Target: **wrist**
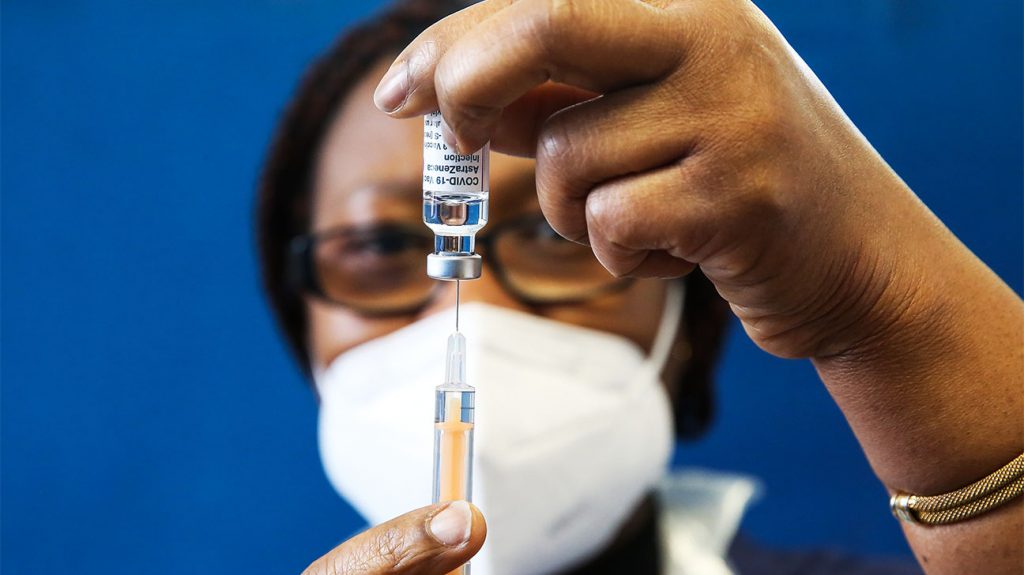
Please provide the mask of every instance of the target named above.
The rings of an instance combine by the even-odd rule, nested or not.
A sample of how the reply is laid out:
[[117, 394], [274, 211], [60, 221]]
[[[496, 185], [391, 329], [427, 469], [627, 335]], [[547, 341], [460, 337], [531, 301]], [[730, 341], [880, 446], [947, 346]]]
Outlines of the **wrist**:
[[1024, 408], [1022, 391], [1024, 359], [1019, 349], [1024, 323], [1024, 306], [1016, 295], [929, 213], [930, 225], [916, 225], [909, 219], [891, 244], [901, 246], [888, 264], [889, 281], [879, 283], [877, 303], [859, 308], [860, 322], [853, 322], [852, 337], [834, 353], [814, 356], [812, 362], [857, 436], [880, 480], [892, 490], [928, 494], [956, 490], [1020, 454], [1024, 437], [1019, 419], [1012, 416]]
[[920, 353], [931, 355], [937, 352], [940, 345], [934, 338], [939, 332], [940, 324], [947, 315], [947, 303], [934, 289], [935, 284], [925, 278], [926, 272], [909, 262], [881, 262], [876, 260], [862, 265], [869, 270], [856, 280], [851, 280], [849, 290], [858, 295], [843, 304], [847, 311], [837, 330], [811, 359], [817, 363], [826, 362], [851, 366], [862, 363], [875, 363], [897, 355], [907, 359]]
[[855, 202], [843, 210], [842, 222], [835, 233], [843, 240], [838, 250], [847, 265], [835, 266], [839, 271], [831, 280], [833, 286], [829, 330], [812, 356], [812, 360], [850, 363], [871, 362], [890, 355], [896, 350], [903, 354], [919, 350], [933, 353], [939, 325], [948, 315], [950, 279], [965, 272], [963, 252], [973, 257], [891, 169], [882, 162], [857, 171], [862, 176], [845, 179], [844, 194]]

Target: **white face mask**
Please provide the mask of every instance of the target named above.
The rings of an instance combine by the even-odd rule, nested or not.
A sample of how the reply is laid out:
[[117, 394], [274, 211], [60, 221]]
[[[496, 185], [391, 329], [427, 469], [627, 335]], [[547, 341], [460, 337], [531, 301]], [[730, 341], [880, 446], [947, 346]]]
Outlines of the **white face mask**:
[[[673, 442], [670, 404], [659, 377], [680, 320], [683, 295], [680, 285], [671, 283], [663, 317], [649, 358], [627, 338], [480, 303], [463, 304], [459, 325], [467, 340], [468, 383], [477, 388], [473, 499], [488, 521], [488, 537], [483, 549], [473, 560], [474, 575], [547, 573], [575, 565], [603, 549], [664, 472]], [[320, 454], [328, 477], [337, 491], [371, 522], [378, 523], [430, 503], [432, 467], [434, 388], [443, 376], [445, 342], [454, 325], [453, 311], [432, 316], [343, 353], [315, 378], [321, 398], [319, 425]]]

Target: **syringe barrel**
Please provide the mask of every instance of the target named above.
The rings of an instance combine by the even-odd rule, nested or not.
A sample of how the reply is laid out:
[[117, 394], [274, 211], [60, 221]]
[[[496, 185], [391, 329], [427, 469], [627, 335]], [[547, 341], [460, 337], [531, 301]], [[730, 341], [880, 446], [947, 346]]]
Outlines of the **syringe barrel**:
[[472, 472], [475, 391], [471, 386], [463, 385], [443, 385], [436, 388], [435, 399], [433, 503], [460, 500], [472, 501]]
[[[461, 500], [472, 501], [472, 466], [473, 450], [475, 389], [465, 384], [446, 384], [437, 387], [435, 394], [435, 409], [433, 503]], [[471, 566], [467, 562], [447, 575], [469, 575]]]

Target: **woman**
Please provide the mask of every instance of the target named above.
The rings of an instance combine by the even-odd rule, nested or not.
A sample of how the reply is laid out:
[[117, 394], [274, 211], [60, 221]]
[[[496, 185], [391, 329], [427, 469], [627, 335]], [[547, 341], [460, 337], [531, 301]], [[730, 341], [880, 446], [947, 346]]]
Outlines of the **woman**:
[[[488, 546], [475, 563], [477, 572], [716, 572], [708, 545], [682, 565], [658, 538], [674, 508], [655, 488], [667, 457], [671, 427], [684, 437], [699, 436], [711, 415], [710, 368], [716, 358], [727, 304], [759, 347], [780, 357], [809, 358], [849, 422], [879, 479], [895, 494], [931, 495], [957, 491], [1013, 462], [1024, 450], [1024, 362], [1021, 343], [1022, 301], [944, 228], [882, 160], [763, 14], [746, 1], [571, 2], [487, 0], [446, 17], [454, 8], [429, 2], [402, 4], [350, 33], [313, 68], [284, 118], [268, 161], [260, 199], [260, 231], [265, 283], [287, 336], [321, 397], [321, 455], [334, 486], [376, 524], [311, 564], [310, 573], [447, 573], [480, 551], [489, 526]], [[424, 387], [441, 372], [434, 364], [451, 321], [454, 289], [429, 282], [423, 269], [431, 238], [420, 222], [421, 114], [441, 109], [450, 145], [465, 154], [492, 142], [492, 208], [484, 245], [485, 277], [462, 285], [463, 312], [481, 396], [477, 475], [480, 508], [456, 501], [415, 509], [429, 456], [419, 442]], [[952, 525], [924, 525], [929, 516], [897, 497], [904, 532], [922, 567], [930, 573], [1010, 573], [1024, 562], [1019, 538], [1024, 522], [1020, 497], [1007, 497]], [[734, 549], [731, 558], [740, 572], [837, 572], [837, 564]]]

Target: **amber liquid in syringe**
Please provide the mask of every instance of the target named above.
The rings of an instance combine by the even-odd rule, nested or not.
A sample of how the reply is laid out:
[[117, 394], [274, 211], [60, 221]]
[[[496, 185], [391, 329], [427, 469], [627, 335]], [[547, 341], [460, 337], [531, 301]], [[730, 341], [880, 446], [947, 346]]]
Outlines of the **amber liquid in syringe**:
[[[471, 501], [472, 489], [473, 434], [475, 422], [475, 389], [465, 383], [465, 337], [457, 331], [448, 337], [445, 382], [435, 389], [434, 460], [433, 494], [432, 499], [434, 503], [460, 500]], [[469, 575], [469, 563], [452, 572], [461, 575]]]

